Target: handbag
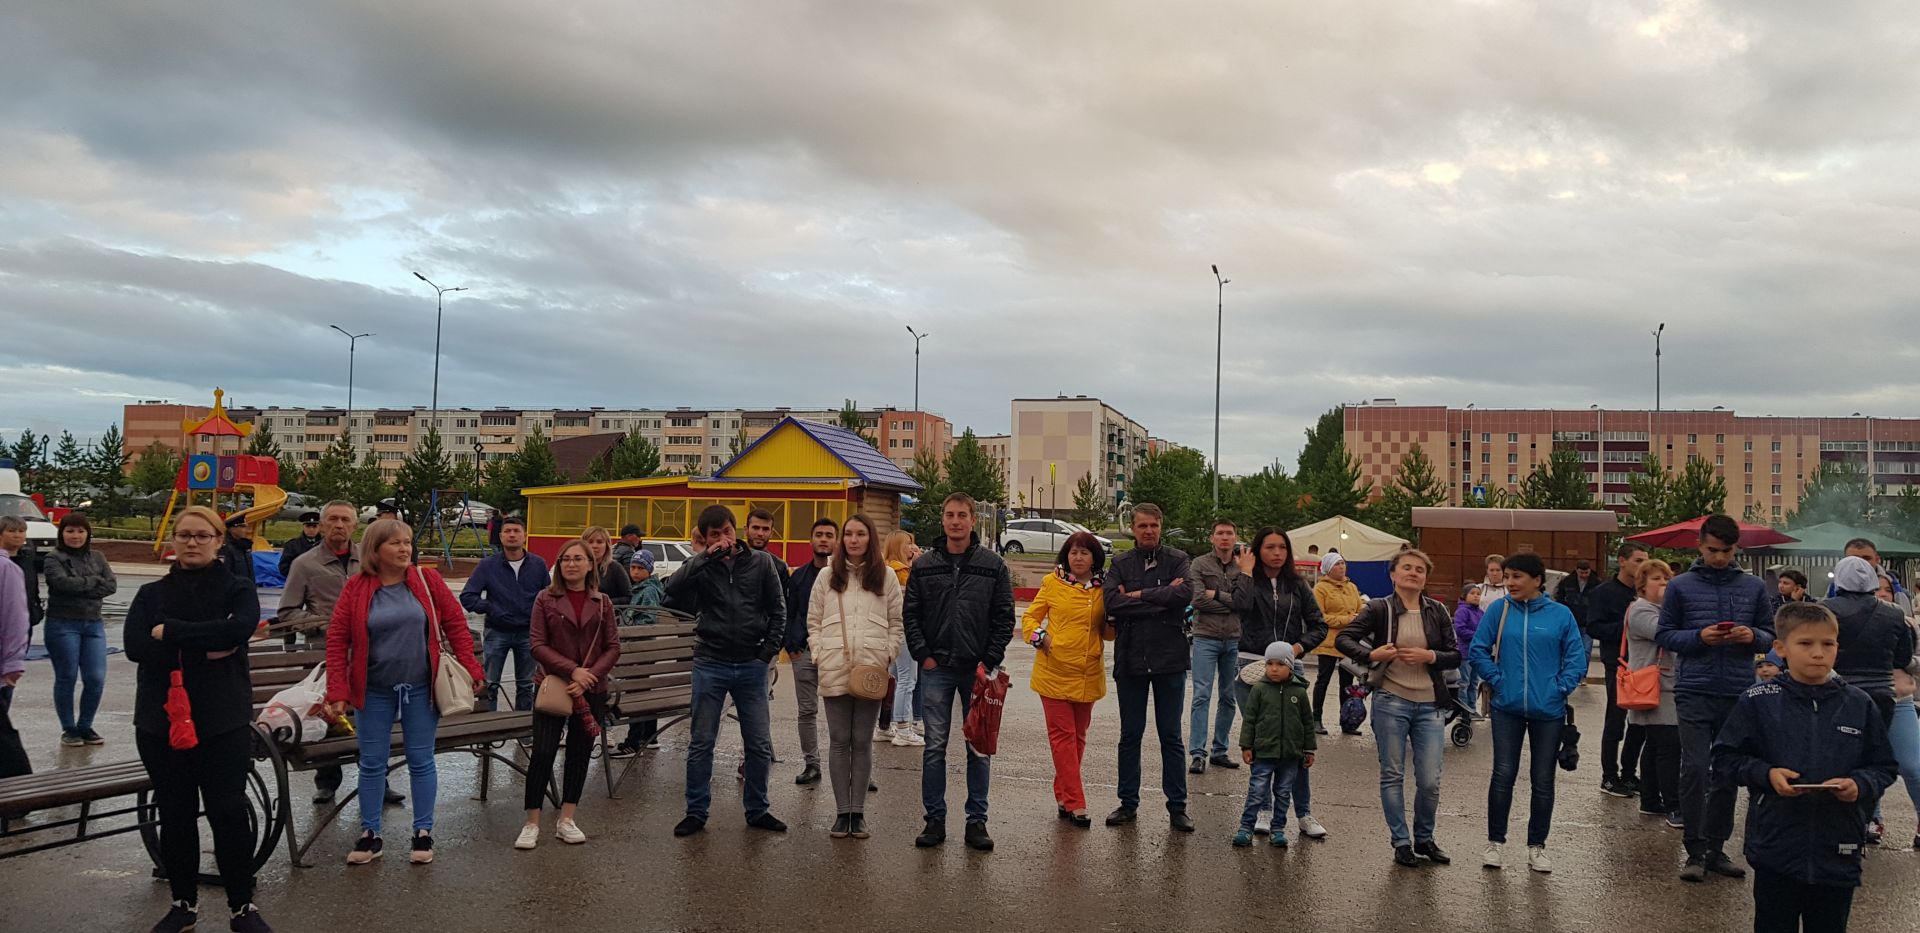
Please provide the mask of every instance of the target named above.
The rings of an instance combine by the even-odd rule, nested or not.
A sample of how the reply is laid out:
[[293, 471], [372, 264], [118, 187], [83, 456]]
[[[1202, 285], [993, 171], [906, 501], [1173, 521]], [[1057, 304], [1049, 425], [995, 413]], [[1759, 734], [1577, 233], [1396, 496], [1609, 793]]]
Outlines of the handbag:
[[[533, 706], [533, 712], [566, 719], [575, 713], [575, 698], [567, 693], [571, 680], [548, 672], [542, 678], [537, 690]], [[591, 645], [586, 658], [580, 666], [591, 667], [594, 655]]]
[[1658, 649], [1653, 663], [1634, 670], [1623, 661], [1627, 656], [1627, 626], [1623, 624], [1620, 653], [1623, 660], [1616, 672], [1616, 707], [1630, 711], [1649, 711], [1658, 709], [1660, 702], [1660, 660], [1663, 655], [1663, 649]]
[[[1511, 601], [1502, 601], [1502, 612], [1498, 625], [1495, 642], [1491, 650], [1491, 656], [1496, 668], [1499, 661], [1501, 644], [1503, 640], [1505, 626], [1511, 606]], [[1478, 688], [1478, 701], [1481, 708], [1490, 710], [1493, 697], [1493, 689], [1490, 684], [1483, 681]]]
[[977, 666], [971, 705], [967, 713], [963, 728], [963, 736], [970, 751], [977, 756], [990, 759], [996, 752], [1005, 701], [1010, 688], [1010, 678], [1004, 669], [997, 669], [990, 679], [983, 665]]
[[476, 700], [475, 685], [472, 675], [454, 654], [441, 626], [432, 592], [422, 570], [416, 565], [415, 572], [427, 596], [427, 608], [430, 622], [439, 650], [439, 663], [434, 677], [433, 690], [434, 703], [442, 719], [470, 714], [474, 711]]
[[[1384, 665], [1367, 660], [1356, 660], [1342, 655], [1337, 662], [1337, 666], [1358, 681], [1370, 687], [1379, 687], [1379, 680], [1376, 676], [1384, 678]], [[1389, 599], [1378, 600], [1389, 617], [1389, 636], [1391, 641], [1395, 634], [1393, 628], [1396, 624], [1397, 617], [1393, 614]], [[1356, 638], [1356, 643], [1363, 652], [1370, 653], [1376, 646], [1372, 644], [1370, 637]]]
[[850, 620], [845, 611], [843, 594], [838, 599], [842, 626], [843, 644], [847, 660], [849, 693], [857, 699], [875, 701], [882, 700], [887, 696], [891, 669], [885, 666], [856, 662], [852, 651], [850, 637]]

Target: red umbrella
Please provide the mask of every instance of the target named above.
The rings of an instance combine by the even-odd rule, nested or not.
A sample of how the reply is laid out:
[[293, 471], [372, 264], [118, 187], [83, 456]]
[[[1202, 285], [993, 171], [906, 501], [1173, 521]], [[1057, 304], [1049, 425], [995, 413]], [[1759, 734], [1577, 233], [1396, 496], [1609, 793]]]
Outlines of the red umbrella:
[[[1700, 528], [1709, 516], [1702, 517], [1629, 536], [1625, 540], [1655, 547], [1675, 549], [1691, 549], [1699, 547]], [[1740, 533], [1740, 545], [1744, 547], [1758, 547], [1797, 542], [1797, 539], [1767, 526], [1737, 522]]]

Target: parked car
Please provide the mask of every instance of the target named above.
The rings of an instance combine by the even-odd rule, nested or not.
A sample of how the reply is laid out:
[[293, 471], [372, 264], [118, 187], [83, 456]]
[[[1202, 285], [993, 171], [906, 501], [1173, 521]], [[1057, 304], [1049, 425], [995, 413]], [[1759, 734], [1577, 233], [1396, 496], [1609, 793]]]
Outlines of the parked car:
[[651, 539], [643, 539], [641, 547], [651, 553], [654, 559], [654, 576], [663, 580], [677, 570], [685, 562], [694, 556], [691, 546], [688, 542]]
[[457, 505], [444, 511], [445, 521], [452, 525], [482, 528], [486, 528], [493, 520], [498, 511], [495, 507], [476, 500], [472, 500], [462, 505]]
[[[1000, 549], [1003, 554], [1029, 552], [1049, 554], [1056, 554], [1070, 535], [1080, 532], [1092, 532], [1086, 526], [1055, 519], [1035, 518], [1025, 518], [1009, 521], [1000, 537]], [[1103, 549], [1110, 553], [1112, 548], [1112, 539], [1096, 535]]]
[[282, 510], [275, 515], [275, 521], [297, 521], [301, 513], [308, 511], [319, 511], [322, 504], [310, 497], [299, 493], [288, 492]]
[[0, 516], [14, 516], [27, 522], [28, 546], [41, 551], [51, 550], [57, 542], [57, 530], [33, 499], [23, 493], [18, 474], [10, 461], [0, 461]]

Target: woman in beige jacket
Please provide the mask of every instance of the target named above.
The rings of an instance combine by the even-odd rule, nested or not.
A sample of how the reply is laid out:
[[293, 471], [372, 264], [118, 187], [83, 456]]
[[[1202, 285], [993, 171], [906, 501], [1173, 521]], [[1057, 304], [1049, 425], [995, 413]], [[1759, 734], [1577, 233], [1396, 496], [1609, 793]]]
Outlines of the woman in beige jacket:
[[876, 666], [884, 673], [903, 646], [902, 620], [903, 590], [896, 575], [879, 556], [879, 537], [869, 518], [856, 514], [846, 522], [828, 569], [815, 582], [808, 604], [808, 641], [818, 673], [818, 690], [824, 704], [830, 740], [829, 772], [838, 814], [830, 834], [834, 838], [869, 838], [864, 819], [864, 802], [872, 767], [872, 742], [865, 740], [875, 726], [883, 700], [857, 698], [851, 694], [851, 672], [856, 665]]

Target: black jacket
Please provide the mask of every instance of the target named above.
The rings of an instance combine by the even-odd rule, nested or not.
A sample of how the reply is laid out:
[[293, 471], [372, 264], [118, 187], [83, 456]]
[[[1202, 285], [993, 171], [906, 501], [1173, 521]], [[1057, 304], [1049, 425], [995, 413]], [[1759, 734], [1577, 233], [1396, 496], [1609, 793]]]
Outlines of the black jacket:
[[1633, 589], [1619, 581], [1617, 575], [1591, 589], [1586, 597], [1586, 614], [1581, 621], [1587, 633], [1600, 644], [1602, 658], [1618, 658], [1626, 611], [1638, 596]]
[[90, 547], [78, 552], [58, 546], [47, 556], [42, 567], [47, 589], [46, 612], [52, 618], [70, 620], [101, 620], [103, 598], [117, 592], [117, 581], [103, 553]]
[[822, 569], [810, 561], [792, 570], [787, 579], [786, 592], [787, 619], [784, 636], [784, 647], [790, 654], [808, 649], [808, 632], [807, 619], [812, 589]]
[[933, 657], [939, 665], [969, 671], [977, 664], [992, 669], [1001, 665], [1015, 626], [1014, 602], [1010, 576], [1004, 561], [989, 548], [981, 548], [976, 534], [958, 561], [949, 561], [944, 543], [923, 552], [913, 565], [904, 597], [903, 620], [907, 648], [916, 663]]
[[[1389, 642], [1402, 610], [1397, 596], [1368, 600], [1359, 613], [1336, 637], [1336, 649], [1358, 664], [1370, 664], [1369, 651]], [[1458, 669], [1462, 659], [1451, 617], [1443, 604], [1423, 595], [1421, 599], [1421, 620], [1428, 647], [1437, 657], [1428, 669], [1437, 697], [1443, 702], [1448, 693], [1444, 671]]]
[[280, 556], [278, 560], [278, 568], [283, 579], [288, 573], [292, 562], [305, 552], [319, 545], [322, 537], [318, 535], [310, 537], [303, 534], [282, 543]]
[[[1192, 596], [1188, 558], [1183, 551], [1163, 545], [1150, 551], [1137, 548], [1116, 555], [1105, 575], [1104, 598], [1106, 616], [1116, 629], [1113, 672], [1115, 677], [1144, 677], [1188, 671], [1192, 663], [1187, 618]], [[1141, 593], [1138, 599], [1122, 594], [1129, 591]]]
[[35, 547], [29, 545], [23, 547], [13, 554], [11, 559], [21, 569], [24, 579], [29, 620], [29, 626], [37, 626], [44, 616], [44, 610], [41, 596], [40, 583], [42, 556]]
[[[128, 658], [138, 663], [134, 723], [137, 730], [165, 736], [170, 729], [165, 706], [172, 670], [181, 670], [197, 732], [205, 738], [248, 726], [254, 717], [247, 645], [262, 616], [255, 587], [216, 564], [192, 570], [177, 565], [158, 581], [141, 586], [130, 606], [122, 638]], [[163, 639], [154, 640], [151, 629], [163, 624]], [[208, 657], [226, 651], [224, 658]]]
[[1820, 602], [1839, 619], [1839, 645], [1832, 669], [1851, 684], [1869, 693], [1891, 694], [1892, 685], [1891, 671], [1909, 666], [1916, 648], [1914, 634], [1897, 607], [1882, 602], [1870, 593], [1843, 593]]
[[231, 574], [252, 586], [258, 586], [253, 564], [251, 542], [239, 540], [229, 536], [224, 541], [217, 556], [218, 561], [226, 566]]
[[1259, 568], [1256, 574], [1236, 577], [1231, 601], [1242, 617], [1239, 651], [1245, 654], [1264, 656], [1267, 646], [1276, 641], [1300, 644], [1305, 652], [1311, 652], [1325, 640], [1328, 630], [1322, 611], [1310, 588], [1298, 576], [1279, 586]]
[[[1593, 571], [1589, 572], [1589, 584], [1584, 588], [1580, 587], [1577, 573], [1570, 573], [1563, 578], [1553, 594], [1554, 601], [1560, 603], [1571, 611], [1577, 624], [1585, 631], [1589, 623], [1590, 599], [1597, 588], [1603, 584]], [[1614, 636], [1617, 643], [1619, 633], [1616, 629]], [[1624, 606], [1621, 613], [1624, 621]]]
[[664, 606], [695, 616], [696, 656], [735, 663], [753, 660], [770, 662], [780, 653], [785, 627], [784, 600], [774, 562], [737, 541], [729, 559], [713, 558], [703, 551], [685, 563], [668, 581]]
[[[1711, 772], [1716, 780], [1751, 790], [1743, 853], [1751, 864], [1816, 886], [1857, 887], [1867, 822], [1884, 791], [1894, 782], [1898, 767], [1877, 705], [1865, 694], [1836, 675], [1824, 684], [1806, 685], [1784, 673], [1771, 682], [1754, 685], [1739, 699], [1712, 745]], [[1777, 767], [1798, 771], [1797, 783], [1819, 783], [1846, 776], [1860, 787], [1855, 803], [1843, 803], [1827, 792], [1812, 792], [1788, 799], [1773, 792], [1768, 771]]]

